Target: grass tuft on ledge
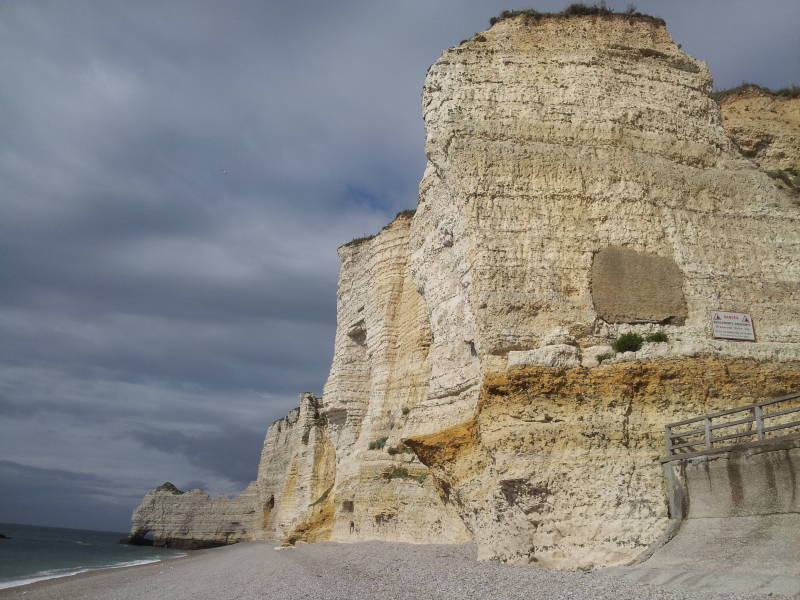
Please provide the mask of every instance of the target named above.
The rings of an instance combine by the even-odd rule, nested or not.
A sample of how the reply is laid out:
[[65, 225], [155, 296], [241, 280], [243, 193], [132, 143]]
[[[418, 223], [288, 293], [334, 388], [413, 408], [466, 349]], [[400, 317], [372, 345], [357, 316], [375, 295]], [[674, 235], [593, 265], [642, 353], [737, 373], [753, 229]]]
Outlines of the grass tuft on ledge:
[[[400, 218], [411, 218], [416, 214], [416, 209], [405, 209], [398, 212], [393, 220], [388, 224], [383, 227], [381, 231], [384, 231], [390, 228], [394, 221]], [[342, 244], [339, 248], [354, 246], [367, 242], [375, 238], [379, 234], [374, 234], [355, 238], [346, 243]]]
[[596, 356], [596, 360], [598, 361], [598, 365], [601, 365], [605, 360], [609, 360], [613, 358], [615, 355], [614, 353], [603, 353]]
[[419, 485], [423, 485], [427, 477], [427, 473], [422, 473], [415, 476], [410, 474], [407, 469], [400, 467], [393, 467], [390, 471], [384, 472], [382, 475], [386, 481], [390, 481], [394, 479], [404, 479], [416, 481]]
[[376, 234], [360, 237], [355, 238], [344, 244], [340, 247], [346, 247], [358, 245], [371, 240], [375, 238]]
[[787, 87], [774, 90], [758, 84], [750, 82], [744, 82], [738, 86], [713, 92], [711, 97], [719, 102], [729, 97], [740, 95], [747, 96], [774, 96], [793, 99], [800, 97], [800, 85], [794, 84]]
[[652, 343], [664, 343], [668, 341], [668, 336], [665, 332], [661, 331], [656, 332], [652, 333], [645, 336], [645, 341]]
[[605, 0], [593, 4], [577, 3], [571, 4], [561, 11], [556, 13], [540, 12], [534, 9], [503, 10], [498, 16], [490, 18], [490, 27], [503, 20], [523, 16], [528, 24], [534, 24], [542, 19], [555, 18], [567, 18], [588, 16], [619, 17], [638, 19], [652, 22], [664, 26], [666, 21], [658, 17], [639, 12], [634, 5], [629, 5], [624, 12], [615, 11], [607, 7]]
[[619, 353], [632, 351], [631, 352], [639, 351], [644, 341], [641, 335], [637, 333], [630, 332], [628, 333], [624, 333], [612, 342], [611, 345], [615, 352]]

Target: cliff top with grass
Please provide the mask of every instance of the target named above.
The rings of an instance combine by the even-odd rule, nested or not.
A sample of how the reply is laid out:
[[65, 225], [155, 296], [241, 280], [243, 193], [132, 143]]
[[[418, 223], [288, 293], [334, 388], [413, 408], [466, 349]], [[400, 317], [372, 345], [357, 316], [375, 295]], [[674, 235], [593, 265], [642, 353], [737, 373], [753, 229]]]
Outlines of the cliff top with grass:
[[793, 84], [785, 88], [774, 90], [758, 84], [747, 82], [743, 82], [741, 85], [727, 89], [713, 92], [712, 96], [716, 101], [721, 101], [727, 98], [738, 96], [766, 96], [792, 98], [796, 98], [800, 97], [800, 86]]
[[630, 4], [624, 12], [615, 11], [607, 7], [604, 0], [594, 4], [574, 3], [559, 12], [542, 12], [532, 9], [504, 10], [497, 16], [490, 18], [490, 27], [503, 20], [523, 16], [529, 23], [534, 23], [539, 20], [557, 18], [570, 18], [586, 16], [598, 16], [602, 17], [636, 19], [649, 21], [659, 25], [665, 25], [665, 21], [658, 17], [638, 12], [635, 6]]

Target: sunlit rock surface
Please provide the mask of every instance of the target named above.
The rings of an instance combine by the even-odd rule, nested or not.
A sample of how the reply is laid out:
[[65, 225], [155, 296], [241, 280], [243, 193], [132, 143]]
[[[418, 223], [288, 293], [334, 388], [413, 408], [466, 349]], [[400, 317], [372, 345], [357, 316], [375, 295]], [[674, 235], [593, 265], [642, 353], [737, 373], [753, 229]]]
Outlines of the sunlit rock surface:
[[[800, 337], [800, 214], [789, 196], [736, 148], [723, 128], [707, 66], [681, 51], [662, 25], [648, 19], [617, 17], [507, 19], [445, 53], [428, 71], [423, 94], [428, 165], [420, 187], [420, 202], [412, 225], [411, 270], [429, 312], [433, 339], [429, 393], [408, 419], [409, 442], [456, 499], [483, 557], [566, 568], [586, 568], [629, 561], [659, 535], [667, 517], [660, 487], [659, 456], [663, 424], [682, 414], [702, 414], [710, 406], [736, 406], [796, 384], [797, 362]], [[622, 331], [655, 332], [667, 332], [670, 341], [618, 356], [593, 369], [573, 367], [583, 362], [582, 350], [606, 345]], [[754, 315], [758, 344], [711, 341], [708, 311], [722, 308]], [[518, 411], [493, 392], [515, 364], [537, 373], [518, 394]], [[715, 378], [701, 382], [694, 368], [703, 362], [687, 357], [714, 357], [717, 377], [735, 366], [740, 375], [723, 397]], [[555, 326], [568, 331], [579, 351], [546, 340]], [[643, 393], [661, 380], [661, 361], [672, 365], [663, 390]], [[576, 386], [571, 388], [546, 383], [566, 373]], [[612, 369], [619, 376], [607, 389], [597, 382]], [[767, 371], [781, 378], [766, 387]], [[596, 365], [596, 349], [586, 364]]]
[[339, 541], [378, 539], [412, 542], [443, 543], [469, 540], [468, 532], [453, 507], [443, 504], [435, 481], [410, 449], [402, 443], [409, 416], [427, 395], [431, 368], [429, 352], [431, 337], [426, 307], [410, 276], [408, 267], [410, 227], [413, 213], [400, 214], [373, 239], [340, 247], [339, 253], [342, 260], [337, 297], [337, 330], [332, 368], [323, 395], [323, 413], [327, 419], [330, 437], [336, 447], [335, 519], [332, 539]]
[[800, 175], [800, 97], [793, 98], [777, 95], [756, 86], [745, 86], [737, 92], [725, 96], [719, 101], [724, 126], [729, 135], [738, 146], [744, 156], [750, 158], [763, 169], [774, 170], [790, 170]]
[[131, 531], [127, 543], [160, 546], [183, 549], [196, 549], [252, 540], [259, 526], [259, 516], [255, 508], [258, 501], [257, 484], [252, 484], [235, 499], [224, 496], [213, 498], [201, 490], [182, 491], [167, 481], [146, 494], [143, 500], [133, 513]]

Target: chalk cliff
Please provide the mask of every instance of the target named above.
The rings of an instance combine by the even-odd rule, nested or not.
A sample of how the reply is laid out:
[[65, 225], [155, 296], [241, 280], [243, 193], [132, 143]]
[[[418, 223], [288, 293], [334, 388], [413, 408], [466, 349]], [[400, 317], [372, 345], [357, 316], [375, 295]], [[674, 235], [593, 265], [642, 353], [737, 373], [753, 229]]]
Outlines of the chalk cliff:
[[146, 494], [143, 500], [133, 513], [131, 533], [127, 541], [134, 544], [150, 544], [182, 549], [196, 549], [252, 540], [259, 525], [259, 516], [255, 509], [258, 497], [257, 486], [252, 484], [236, 498], [219, 497], [214, 499], [200, 489], [183, 492], [167, 481]]
[[800, 171], [800, 97], [790, 97], [777, 94], [759, 86], [745, 85], [734, 92], [725, 94], [719, 101], [724, 127], [741, 151], [744, 156], [752, 158], [761, 168]]
[[760, 86], [744, 85], [724, 95], [719, 101], [724, 127], [744, 156], [750, 158], [773, 179], [776, 185], [793, 193], [797, 201], [800, 197], [800, 97], [789, 97], [780, 95]]
[[327, 429], [325, 420], [320, 411], [320, 399], [312, 394], [306, 393], [301, 395], [300, 406], [270, 426], [267, 431], [258, 470], [257, 483], [260, 495], [260, 509], [263, 516], [257, 535], [258, 539], [295, 540], [315, 541], [329, 538], [330, 533], [331, 491], [335, 475], [335, 460], [334, 449], [326, 434]]
[[[726, 133], [706, 65], [681, 51], [658, 20], [632, 16], [520, 17], [507, 18], [444, 53], [428, 70], [422, 97], [427, 159], [416, 213], [402, 213], [376, 236], [341, 246], [334, 358], [322, 398], [303, 396], [300, 408], [268, 429], [257, 480], [237, 501], [253, 509], [241, 533], [213, 538], [356, 541], [375, 539], [421, 542], [476, 540], [480, 557], [559, 568], [590, 568], [630, 561], [660, 535], [668, 520], [659, 464], [664, 423], [797, 389], [800, 378], [800, 212], [792, 194], [781, 188]], [[717, 309], [751, 313], [756, 325], [757, 342], [712, 340], [708, 312]], [[152, 491], [135, 515], [150, 505], [154, 521], [177, 522], [174, 514], [190, 512], [181, 494], [155, 504]], [[665, 333], [669, 340], [614, 355], [609, 343], [624, 333]]]
[[337, 304], [337, 329], [332, 367], [323, 395], [324, 411], [336, 449], [337, 464], [335, 493], [336, 509], [332, 539], [339, 541], [378, 539], [414, 542], [443, 543], [468, 540], [467, 531], [454, 509], [442, 503], [436, 481], [428, 475], [428, 470], [402, 441], [408, 416], [427, 395], [431, 366], [429, 352], [431, 336], [425, 305], [411, 278], [408, 265], [410, 233], [413, 211], [400, 214], [374, 238], [345, 245], [338, 250], [342, 263], [339, 280]]
[[[438, 483], [410, 449], [402, 443], [403, 426], [411, 409], [426, 395], [430, 368], [428, 357], [430, 330], [422, 299], [410, 278], [408, 267], [410, 227], [413, 211], [402, 213], [374, 237], [342, 246], [338, 251], [342, 260], [338, 290], [337, 327], [332, 366], [322, 399], [303, 393], [299, 406], [267, 429], [257, 478], [240, 497], [212, 500], [198, 490], [184, 495], [173, 489], [151, 491], [134, 513], [130, 541], [139, 542], [147, 532], [153, 532], [158, 544], [179, 547], [211, 545], [266, 538], [286, 542], [389, 540], [422, 543], [460, 542], [471, 538], [456, 509], [443, 503]], [[247, 518], [237, 516], [246, 511]]]
[[[679, 50], [663, 26], [650, 20], [623, 17], [533, 18], [509, 18], [443, 54], [427, 73], [423, 97], [428, 162], [412, 229], [412, 273], [426, 302], [432, 326], [431, 379], [427, 398], [410, 414], [408, 442], [449, 488], [478, 544], [480, 556], [560, 567], [588, 567], [628, 560], [658, 536], [667, 516], [658, 486], [659, 435], [663, 424], [687, 412], [704, 413], [709, 399], [692, 372], [696, 359], [680, 359], [664, 394], [647, 395], [660, 362], [683, 356], [715, 356], [722, 367], [748, 357], [750, 374], [739, 377], [740, 397], [730, 393], [727, 402], [740, 405], [752, 397], [746, 382], [771, 369], [794, 376], [798, 363], [780, 368], [781, 361], [797, 360], [800, 337], [800, 212], [770, 178], [739, 153], [723, 129], [707, 66]], [[710, 340], [709, 311], [720, 308], [750, 312], [758, 324], [758, 344]], [[519, 376], [507, 366], [527, 364], [542, 376], [528, 379], [524, 397], [531, 407], [516, 413], [510, 405], [503, 420], [483, 417], [489, 405], [499, 405], [496, 382]], [[649, 344], [637, 355], [622, 355], [596, 368], [595, 349], [625, 331], [650, 332], [655, 328], [668, 333], [668, 344]], [[571, 392], [554, 392], [543, 365], [557, 378], [573, 378], [581, 383]], [[604, 393], [596, 380], [620, 369], [617, 384]], [[648, 366], [626, 371], [628, 359], [648, 360]]]

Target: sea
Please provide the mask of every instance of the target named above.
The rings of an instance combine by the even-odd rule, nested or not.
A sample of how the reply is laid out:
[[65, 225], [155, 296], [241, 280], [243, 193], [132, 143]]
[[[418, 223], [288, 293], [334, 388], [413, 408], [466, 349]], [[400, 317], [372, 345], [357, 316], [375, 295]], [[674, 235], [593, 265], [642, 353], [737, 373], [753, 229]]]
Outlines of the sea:
[[89, 571], [146, 564], [187, 555], [183, 552], [153, 547], [124, 545], [118, 542], [127, 535], [120, 533], [0, 523], [0, 533], [9, 539], [0, 539], [0, 589], [9, 588], [54, 578], [65, 577]]

